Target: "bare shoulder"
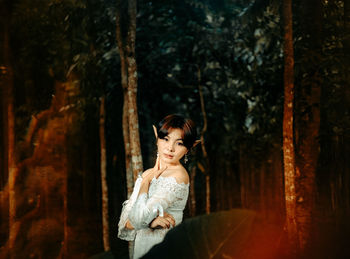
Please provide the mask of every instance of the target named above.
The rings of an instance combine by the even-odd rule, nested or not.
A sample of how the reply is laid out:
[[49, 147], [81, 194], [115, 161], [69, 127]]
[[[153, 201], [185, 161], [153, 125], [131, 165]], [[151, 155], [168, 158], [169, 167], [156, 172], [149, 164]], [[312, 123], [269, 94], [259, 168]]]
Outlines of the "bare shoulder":
[[183, 183], [188, 184], [189, 180], [189, 176], [185, 168], [182, 167], [174, 169], [166, 170], [166, 174], [162, 175], [165, 177], [173, 177], [175, 178], [177, 183]]

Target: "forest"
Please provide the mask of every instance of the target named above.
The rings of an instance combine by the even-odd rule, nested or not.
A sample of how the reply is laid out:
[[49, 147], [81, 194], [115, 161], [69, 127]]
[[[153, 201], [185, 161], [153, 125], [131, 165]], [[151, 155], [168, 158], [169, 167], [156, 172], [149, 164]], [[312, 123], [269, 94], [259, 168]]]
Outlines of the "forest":
[[350, 232], [350, 61], [350, 0], [211, 0], [0, 0], [0, 259], [37, 258], [129, 258], [129, 243], [117, 237], [119, 219], [123, 203], [130, 195], [138, 173], [155, 165], [156, 146], [152, 127], [168, 114], [180, 114], [194, 120], [201, 143], [193, 149], [185, 166], [190, 176], [190, 191], [183, 223], [170, 231], [163, 242], [143, 258], [288, 258], [322, 258], [333, 259], [350, 258], [349, 238]]

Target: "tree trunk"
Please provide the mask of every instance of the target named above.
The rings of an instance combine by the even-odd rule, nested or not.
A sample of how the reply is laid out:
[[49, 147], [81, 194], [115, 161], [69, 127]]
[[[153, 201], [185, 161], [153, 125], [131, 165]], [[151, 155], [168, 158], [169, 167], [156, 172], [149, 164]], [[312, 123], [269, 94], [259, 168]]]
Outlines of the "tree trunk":
[[137, 102], [137, 68], [135, 56], [136, 20], [136, 0], [127, 1], [128, 7], [128, 23], [126, 36], [124, 37], [122, 29], [122, 4], [120, 1], [118, 7], [116, 21], [117, 21], [116, 32], [118, 45], [121, 61], [122, 85], [124, 91], [123, 122], [123, 130], [125, 150], [126, 166], [126, 175], [128, 191], [128, 198], [131, 195], [134, 181], [135, 181], [139, 173], [143, 171], [141, 149], [140, 144]]
[[[236, 186], [236, 182], [234, 178], [234, 173], [232, 169], [232, 165], [231, 165], [229, 160], [227, 159], [226, 158], [224, 162], [225, 166], [225, 176], [227, 176], [223, 179], [220, 179], [223, 184], [224, 188], [224, 195], [228, 195], [226, 197], [222, 197], [222, 199], [227, 200], [227, 205], [226, 209], [231, 209], [233, 205], [233, 201], [234, 193], [231, 191], [235, 189], [231, 187], [234, 186]], [[229, 181], [224, 180], [226, 179], [229, 179]]]
[[100, 140], [100, 148], [101, 152], [100, 157], [101, 179], [102, 201], [102, 217], [103, 237], [104, 251], [110, 251], [109, 232], [109, 217], [108, 196], [107, 173], [107, 166], [106, 149], [105, 126], [105, 97], [101, 97], [100, 108], [99, 128]]
[[280, 222], [283, 220], [285, 213], [285, 203], [283, 195], [284, 193], [284, 185], [283, 180], [284, 182], [283, 171], [283, 152], [281, 152], [280, 146], [272, 148], [274, 149], [274, 153], [272, 157], [272, 170], [274, 174], [273, 181], [275, 185], [274, 193], [273, 195], [275, 199], [274, 202], [275, 206], [273, 207], [276, 208], [276, 212], [273, 216], [274, 218]]
[[123, 106], [123, 116], [122, 120], [123, 134], [125, 154], [126, 179], [127, 187], [127, 197], [129, 198], [132, 192], [134, 183], [133, 178], [131, 159], [130, 141], [129, 130], [128, 107], [128, 96], [127, 98], [128, 90], [128, 73], [125, 54], [124, 47], [125, 43], [122, 34], [121, 25], [122, 27], [121, 20], [121, 14], [122, 12], [121, 7], [121, 3], [119, 3], [119, 7], [117, 8], [116, 23], [116, 34], [118, 47], [120, 56], [121, 68], [121, 82], [123, 90], [124, 101]]
[[[344, 96], [346, 107], [349, 111], [350, 101], [350, 0], [344, 0], [344, 32], [345, 34], [343, 42], [344, 63], [345, 71], [346, 78], [345, 79], [346, 84], [344, 87]], [[346, 206], [347, 212], [346, 210], [347, 216], [350, 212], [350, 188], [348, 188], [350, 184], [350, 177], [347, 171], [345, 174], [345, 192]], [[345, 136], [345, 141], [344, 145], [345, 145], [344, 149], [348, 151], [350, 143], [349, 145], [348, 137]], [[347, 168], [349, 170], [344, 163], [344, 169]]]
[[[62, 252], [62, 258], [67, 258], [69, 253], [68, 249], [69, 241], [69, 226], [68, 222], [69, 218], [68, 201], [68, 163], [68, 159], [66, 145], [64, 145], [63, 150], [64, 150], [62, 155], [63, 159], [62, 163], [63, 181], [62, 195], [63, 205], [63, 240], [62, 249], [61, 254]], [[65, 116], [64, 119], [64, 124], [67, 125], [67, 120]]]
[[[140, 143], [137, 102], [137, 67], [135, 55], [136, 25], [136, 17], [137, 11], [136, 0], [123, 1], [121, 0], [118, 3], [116, 18], [116, 31], [117, 41], [121, 62], [121, 68], [122, 84], [124, 96], [123, 113], [123, 132], [125, 151], [126, 177], [127, 187], [127, 196], [130, 197], [132, 193], [134, 183], [139, 173], [143, 172], [143, 167]], [[122, 14], [126, 14], [124, 6], [127, 6], [127, 13], [128, 17], [126, 26], [127, 30], [124, 37], [123, 29]], [[129, 242], [129, 256], [133, 257], [133, 242]]]
[[[343, 41], [343, 46], [345, 57], [346, 64], [349, 64], [350, 48], [350, 0], [344, 0], [344, 33], [345, 33]], [[346, 68], [349, 70], [350, 68], [347, 66]], [[348, 76], [349, 78], [349, 75]]]
[[127, 51], [128, 80], [128, 99], [129, 125], [130, 139], [131, 155], [131, 159], [134, 181], [135, 181], [139, 173], [143, 172], [143, 167], [139, 133], [138, 111], [137, 106], [137, 67], [135, 53], [136, 27], [137, 4], [137, 0], [128, 0], [129, 27], [128, 34], [128, 39], [126, 47]]
[[[266, 183], [266, 177], [267, 177], [265, 173], [266, 171], [265, 161], [263, 161], [259, 169], [260, 173], [260, 179], [259, 183], [260, 191], [259, 195], [260, 209], [262, 214], [265, 219], [267, 215], [266, 200], [268, 199], [268, 195], [267, 197], [265, 189]], [[273, 187], [269, 185], [268, 188], [272, 188]]]
[[210, 202], [210, 163], [206, 148], [204, 136], [207, 130], [207, 117], [205, 108], [203, 92], [203, 88], [201, 84], [201, 72], [199, 66], [198, 68], [198, 72], [197, 76], [198, 80], [198, 85], [200, 98], [201, 106], [201, 110], [203, 118], [203, 128], [201, 132], [201, 137], [200, 137], [203, 156], [206, 163], [205, 177], [206, 187], [206, 214], [209, 214], [211, 209]]
[[209, 214], [211, 209], [210, 198], [210, 175], [207, 173], [205, 177], [206, 183], [206, 214]]
[[294, 84], [294, 62], [293, 39], [292, 16], [292, 0], [285, 0], [283, 3], [284, 31], [284, 99], [283, 124], [283, 150], [284, 172], [285, 193], [286, 215], [286, 224], [291, 251], [296, 251], [297, 245], [297, 237], [296, 212], [296, 199], [295, 176], [295, 158], [294, 143], [293, 120]]
[[297, 183], [296, 181], [297, 199], [297, 204], [296, 208], [299, 239], [299, 247], [303, 252], [310, 238], [312, 222], [312, 212], [314, 208], [315, 192], [315, 178], [318, 161], [319, 151], [319, 142], [320, 112], [321, 80], [320, 80], [322, 44], [322, 21], [323, 17], [321, 0], [311, 0], [303, 3], [301, 27], [304, 35], [310, 35], [304, 39], [305, 46], [301, 51], [301, 55], [298, 59], [307, 60], [307, 64], [300, 63], [300, 70], [303, 78], [307, 75], [305, 79], [300, 79], [296, 85], [295, 106], [295, 135], [296, 167]]
[[248, 208], [247, 195], [248, 191], [247, 184], [247, 169], [245, 157], [244, 152], [245, 154], [243, 145], [240, 145], [239, 156], [239, 171], [240, 193], [241, 207], [244, 208]]
[[190, 180], [190, 214], [193, 218], [196, 214], [196, 203], [195, 186], [195, 182], [196, 172], [197, 170], [195, 166], [194, 166], [191, 171]]
[[3, 40], [2, 59], [1, 70], [2, 84], [1, 82], [4, 110], [3, 116], [4, 124], [3, 133], [4, 131], [5, 161], [4, 166], [8, 176], [9, 196], [9, 241], [10, 257], [14, 258], [14, 251], [13, 251], [15, 239], [17, 234], [14, 229], [16, 217], [16, 204], [15, 191], [16, 173], [15, 150], [15, 126], [14, 103], [14, 97], [13, 72], [11, 64], [9, 30], [11, 18], [10, 13], [10, 4], [3, 1], [1, 3], [1, 23], [3, 35], [2, 36]]

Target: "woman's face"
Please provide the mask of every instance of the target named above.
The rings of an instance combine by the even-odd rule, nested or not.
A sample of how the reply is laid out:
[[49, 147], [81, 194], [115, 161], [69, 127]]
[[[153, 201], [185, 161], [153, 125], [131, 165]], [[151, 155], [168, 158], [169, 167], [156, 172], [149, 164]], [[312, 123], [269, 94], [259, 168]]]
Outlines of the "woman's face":
[[179, 164], [179, 160], [187, 153], [188, 149], [184, 146], [182, 137], [183, 131], [180, 129], [169, 129], [169, 132], [167, 136], [163, 139], [158, 139], [157, 146], [158, 144], [158, 151], [160, 159], [166, 164], [175, 165]]

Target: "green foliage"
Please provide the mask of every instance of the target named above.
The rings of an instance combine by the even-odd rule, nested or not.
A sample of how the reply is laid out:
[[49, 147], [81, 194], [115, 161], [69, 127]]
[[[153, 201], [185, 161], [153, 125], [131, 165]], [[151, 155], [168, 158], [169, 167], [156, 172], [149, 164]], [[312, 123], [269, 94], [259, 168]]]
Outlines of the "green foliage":
[[98, 1], [70, 0], [58, 1], [54, 0], [46, 1], [34, 1], [20, 0], [15, 3], [13, 16], [12, 47], [14, 54], [15, 80], [17, 95], [23, 96], [17, 103], [17, 127], [20, 137], [24, 134], [31, 115], [39, 112], [49, 107], [54, 93], [54, 87], [55, 81], [66, 81], [73, 74], [80, 83], [76, 84], [79, 95], [72, 107], [81, 110], [81, 120], [85, 120], [89, 115], [85, 112], [91, 112], [91, 106], [96, 108], [99, 102], [99, 96], [111, 92], [120, 78], [117, 68], [119, 63], [119, 59], [115, 42], [115, 27], [114, 16], [115, 10], [114, 1]]
[[[301, 15], [296, 15], [295, 30], [295, 71], [296, 85], [301, 85], [307, 92], [311, 89], [312, 85], [321, 86], [321, 90], [322, 94], [320, 106], [322, 115], [321, 139], [331, 136], [346, 136], [349, 131], [350, 125], [350, 116], [348, 112], [347, 105], [349, 98], [346, 90], [349, 86], [349, 59], [346, 50], [346, 39], [350, 32], [345, 28], [344, 5], [344, 1], [326, 1], [322, 3], [320, 24], [321, 30], [318, 41], [314, 42], [314, 37], [310, 37], [310, 29], [304, 27], [303, 22], [306, 18]], [[310, 114], [312, 107], [307, 107], [300, 111], [303, 114]], [[305, 104], [306, 100], [299, 99], [300, 103]], [[296, 7], [301, 4], [296, 3]]]
[[[252, 151], [264, 151], [266, 146], [276, 142], [281, 131], [282, 76], [281, 28], [280, 30], [279, 6], [268, 1], [203, 1], [191, 0], [175, 1], [139, 1], [138, 5], [136, 51], [138, 70], [138, 90], [140, 122], [143, 155], [152, 161], [153, 137], [151, 125], [169, 113], [180, 113], [192, 118], [197, 122], [199, 131], [203, 126], [203, 117], [200, 106], [199, 85], [203, 87], [204, 102], [208, 121], [208, 130], [205, 136], [209, 156], [214, 160], [225, 155], [233, 167], [237, 167], [238, 152], [241, 146], [253, 146]], [[111, 136], [113, 145], [120, 146], [119, 135], [114, 133], [120, 130], [122, 99], [120, 83], [120, 64], [115, 34], [115, 15], [118, 4], [112, 0], [93, 1], [89, 0], [39, 1], [17, 0], [13, 21], [13, 42], [17, 88], [18, 94], [24, 92], [24, 97], [18, 102], [17, 115], [22, 119], [18, 121], [18, 128], [22, 129], [21, 136], [25, 133], [31, 115], [49, 107], [54, 89], [54, 81], [64, 81], [72, 75], [79, 80], [79, 95], [71, 107], [81, 110], [81, 120], [97, 121], [97, 107], [100, 95], [107, 95], [107, 109], [108, 119], [107, 134]], [[197, 158], [191, 160], [199, 160], [203, 163], [200, 152]], [[111, 144], [110, 150], [117, 149]]]
[[[145, 106], [155, 112], [161, 110], [159, 118], [166, 112], [176, 112], [186, 114], [199, 122], [203, 121], [200, 109], [198, 87], [198, 83], [204, 87], [205, 108], [208, 115], [209, 127], [207, 139], [212, 153], [232, 153], [232, 149], [237, 149], [237, 141], [243, 137], [254, 139], [257, 148], [275, 141], [275, 136], [279, 134], [282, 102], [282, 57], [281, 30], [278, 5], [268, 4], [262, 9], [256, 9], [254, 0], [249, 3], [242, 1], [222, 1], [211, 3], [204, 1], [173, 1], [166, 5], [155, 1], [141, 1], [138, 26], [137, 43], [137, 50], [141, 92]], [[159, 93], [162, 97], [157, 106], [147, 94]], [[198, 70], [202, 74], [199, 80]]]
[[[28, 1], [24, 0], [19, 2], [15, 5], [14, 18], [14, 25], [15, 29], [14, 40], [18, 46], [15, 47], [21, 51], [20, 60], [23, 66], [30, 65], [34, 62], [38, 65], [36, 68], [42, 69], [48, 73], [52, 73], [54, 77], [59, 80], [64, 80], [68, 68], [70, 64], [70, 60], [77, 49], [87, 48], [82, 34], [77, 33], [82, 29], [77, 27], [83, 26], [83, 23], [77, 23], [78, 20], [82, 19], [83, 12], [86, 7], [81, 1]], [[75, 23], [74, 27], [71, 25]]]
[[325, 135], [330, 134], [336, 136], [340, 136], [349, 137], [350, 122], [349, 105], [350, 98], [348, 93], [349, 85], [349, 53], [346, 52], [347, 47], [345, 40], [349, 35], [349, 30], [345, 27], [344, 18], [344, 1], [331, 1], [324, 5], [324, 16], [325, 20], [324, 24], [325, 32], [324, 36], [323, 53], [324, 57], [322, 61], [322, 80], [320, 83], [324, 85], [323, 89], [325, 92], [324, 106], [325, 118], [327, 118], [328, 126], [326, 130], [321, 133]]

